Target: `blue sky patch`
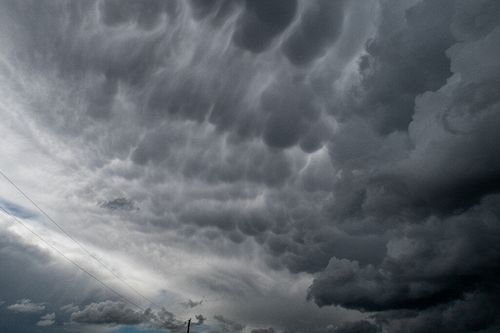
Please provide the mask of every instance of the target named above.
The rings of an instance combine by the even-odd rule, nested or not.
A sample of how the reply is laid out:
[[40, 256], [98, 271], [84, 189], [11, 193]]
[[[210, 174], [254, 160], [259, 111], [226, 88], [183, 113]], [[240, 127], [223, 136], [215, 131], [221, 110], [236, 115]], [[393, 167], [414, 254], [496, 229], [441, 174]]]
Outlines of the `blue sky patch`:
[[147, 329], [139, 328], [135, 326], [123, 326], [119, 328], [110, 332], [111, 333], [162, 333], [169, 332], [166, 330], [159, 330]]
[[34, 218], [38, 216], [35, 212], [31, 210], [11, 202], [5, 199], [1, 198], [0, 199], [0, 207], [4, 208], [7, 211], [12, 215], [22, 219], [30, 219]]

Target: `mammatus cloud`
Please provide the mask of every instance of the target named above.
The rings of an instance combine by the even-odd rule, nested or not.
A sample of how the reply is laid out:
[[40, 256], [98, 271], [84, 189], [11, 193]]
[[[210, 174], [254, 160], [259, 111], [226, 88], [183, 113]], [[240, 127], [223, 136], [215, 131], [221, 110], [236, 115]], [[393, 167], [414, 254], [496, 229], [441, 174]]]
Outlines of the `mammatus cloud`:
[[[273, 1], [258, 0], [122, 1], [5, 1], [0, 4], [0, 108], [5, 144], [0, 146], [6, 161], [0, 167], [12, 174], [67, 227], [129, 282], [184, 314], [201, 304], [190, 299], [216, 299], [202, 303], [204, 314], [215, 321], [221, 331], [280, 331], [309, 332], [313, 324], [317, 332], [469, 332], [498, 328], [500, 252], [500, 157], [499, 152], [500, 98], [500, 4], [495, 0]], [[89, 286], [60, 301], [61, 312], [71, 313], [72, 323], [180, 328], [182, 323], [170, 311], [136, 311]], [[49, 271], [43, 264], [54, 261], [12, 226], [1, 237], [2, 270], [10, 307], [45, 306], [20, 299], [17, 284], [30, 287], [24, 271], [36, 273], [45, 288], [54, 276], [72, 276]], [[0, 187], [3, 205], [51, 236], [39, 216], [22, 214], [26, 205], [6, 187]], [[74, 281], [57, 287], [72, 290]], [[16, 260], [30, 264], [15, 268]], [[103, 273], [82, 259], [98, 275]]]
[[7, 309], [13, 312], [22, 313], [37, 313], [41, 312], [45, 309], [45, 305], [42, 303], [35, 303], [33, 302], [29, 299], [22, 299], [17, 302], [18, 303], [12, 304], [7, 306]]
[[299, 22], [287, 39], [283, 43], [283, 51], [289, 60], [294, 64], [299, 66], [308, 64], [325, 54], [329, 46], [334, 43], [341, 33], [345, 16], [344, 9], [345, 0], [337, 1], [319, 1], [307, 4], [307, 7], [301, 15]]
[[49, 314], [48, 314], [41, 316], [39, 321], [37, 322], [37, 326], [47, 327], [48, 326], [52, 326], [55, 322], [55, 317], [56, 319], [55, 313], [51, 313]]
[[269, 47], [274, 38], [284, 31], [294, 18], [297, 7], [297, 0], [279, 0], [271, 2], [262, 0], [253, 1], [247, 0], [245, 3], [245, 8], [238, 18], [233, 36], [233, 40], [238, 46], [256, 53], [262, 52]]

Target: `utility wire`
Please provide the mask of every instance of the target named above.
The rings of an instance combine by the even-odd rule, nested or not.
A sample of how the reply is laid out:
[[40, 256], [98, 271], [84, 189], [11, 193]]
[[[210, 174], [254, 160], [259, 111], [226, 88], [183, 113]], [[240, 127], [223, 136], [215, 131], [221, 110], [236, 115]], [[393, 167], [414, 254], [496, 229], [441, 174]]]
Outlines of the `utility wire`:
[[0, 169], [0, 174], [23, 196], [34, 206], [53, 224], [70, 239], [82, 249], [85, 253], [91, 257], [109, 272], [116, 278], [119, 280], [138, 295], [145, 300], [159, 309], [163, 308], [144, 295], [114, 272], [114, 271], [105, 264], [97, 257], [90, 252], [89, 250], [73, 237], [66, 231], [52, 218], [33, 200], [23, 191], [3, 172]]
[[147, 309], [145, 309], [134, 302], [111, 287], [77, 263], [64, 254], [63, 252], [49, 242], [20, 220], [15, 216], [8, 212], [7, 210], [0, 206], [0, 210], [1, 210], [8, 216], [14, 219], [18, 223], [43, 242], [59, 254], [65, 259], [72, 264], [82, 271], [95, 280], [107, 289], [115, 294], [128, 303], [136, 307], [144, 312]]

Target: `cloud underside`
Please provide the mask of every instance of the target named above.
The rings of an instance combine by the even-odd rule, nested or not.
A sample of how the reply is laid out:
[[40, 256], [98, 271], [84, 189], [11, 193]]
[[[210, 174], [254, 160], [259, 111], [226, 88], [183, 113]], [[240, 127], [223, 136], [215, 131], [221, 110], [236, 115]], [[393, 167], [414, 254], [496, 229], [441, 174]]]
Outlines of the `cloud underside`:
[[87, 304], [83, 309], [71, 313], [71, 320], [76, 323], [89, 324], [125, 325], [140, 325], [148, 328], [163, 329], [167, 329], [173, 332], [179, 332], [184, 331], [185, 327], [184, 323], [175, 318], [175, 315], [165, 309], [161, 309], [156, 311], [149, 309], [142, 311], [132, 308], [126, 303], [108, 300], [103, 302]]
[[[477, 331], [498, 325], [500, 256], [500, 61], [500, 5], [494, 0], [393, 1], [197, 0], [183, 1], [7, 1], [0, 5], [0, 40], [2, 44], [0, 71], [0, 114], [9, 121], [11, 132], [26, 133], [26, 141], [59, 167], [41, 167], [38, 175], [49, 174], [56, 194], [68, 199], [85, 217], [71, 226], [90, 243], [108, 250], [115, 246], [131, 252], [139, 248], [160, 272], [169, 273], [163, 259], [174, 252], [213, 259], [214, 266], [203, 271], [177, 272], [185, 285], [240, 301], [223, 308], [230, 313], [209, 317], [227, 331], [240, 331], [263, 310], [256, 298], [270, 296], [267, 274], [290, 274], [293, 278], [312, 277], [302, 296], [322, 308], [332, 306], [357, 311], [359, 319], [317, 328], [325, 332], [456, 332]], [[121, 303], [100, 298], [71, 314], [73, 323], [143, 324], [175, 330], [182, 326], [170, 312], [137, 312]], [[300, 331], [307, 319], [290, 317], [263, 324], [253, 332], [273, 332], [271, 326]], [[43, 312], [44, 305], [23, 299], [7, 308], [13, 312]], [[201, 294], [183, 303], [185, 309], [209, 307]], [[42, 315], [39, 326], [54, 325], [56, 314]], [[53, 170], [74, 170], [62, 172], [58, 182]], [[67, 209], [64, 203], [52, 209]]]
[[7, 309], [14, 312], [23, 313], [37, 313], [41, 312], [45, 309], [45, 305], [42, 304], [44, 303], [34, 303], [29, 299], [22, 299], [17, 302], [17, 303], [7, 306]]

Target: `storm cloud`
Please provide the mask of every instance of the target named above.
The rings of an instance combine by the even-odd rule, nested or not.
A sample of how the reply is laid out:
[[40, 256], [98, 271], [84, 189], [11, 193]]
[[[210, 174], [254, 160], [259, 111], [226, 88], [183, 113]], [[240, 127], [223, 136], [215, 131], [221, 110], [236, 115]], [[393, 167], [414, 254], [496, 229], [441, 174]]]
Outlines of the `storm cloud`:
[[122, 302], [112, 301], [107, 300], [102, 302], [89, 304], [82, 309], [75, 312], [71, 313], [71, 320], [78, 323], [93, 324], [128, 325], [141, 325], [152, 328], [167, 329], [175, 332], [184, 330], [184, 323], [175, 318], [174, 314], [163, 309], [158, 311], [154, 311], [149, 308], [142, 312], [133, 309], [128, 305]]
[[367, 321], [363, 320], [362, 321], [350, 322], [343, 323], [342, 325], [332, 330], [334, 331], [331, 332], [338, 333], [375, 333], [380, 332], [379, 328], [375, 325]]
[[[2, 178], [0, 205], [64, 251], [74, 261], [140, 305], [141, 309], [126, 303], [65, 268], [59, 257], [4, 216], [5, 229], [0, 233], [2, 282], [0, 315], [15, 324], [15, 315], [33, 313], [30, 323], [65, 331], [65, 325], [85, 329], [130, 326], [178, 330], [188, 318], [197, 318], [193, 330], [269, 332], [487, 332], [498, 328], [500, 257], [500, 92], [500, 4], [493, 0], [266, 1], [262, 0], [119, 1], [111, 0], [79, 1], [0, 0], [0, 97], [2, 170], [96, 257], [86, 255]], [[60, 292], [48, 286], [56, 278]], [[95, 259], [107, 264], [106, 273]]]

